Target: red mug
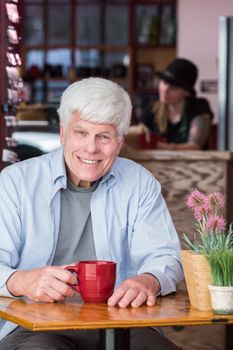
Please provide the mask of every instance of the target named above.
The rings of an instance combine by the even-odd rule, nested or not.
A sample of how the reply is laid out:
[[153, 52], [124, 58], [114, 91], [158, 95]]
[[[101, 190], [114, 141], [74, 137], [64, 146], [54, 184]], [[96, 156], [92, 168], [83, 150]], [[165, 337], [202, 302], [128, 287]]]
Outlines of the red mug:
[[73, 273], [77, 274], [77, 284], [71, 284], [71, 287], [79, 293], [80, 293], [83, 300], [88, 303], [105, 303], [112, 294], [114, 289], [116, 277], [116, 263], [112, 261], [94, 261], [81, 261], [77, 262], [74, 266], [67, 266], [66, 269]]
[[146, 134], [144, 133], [140, 134], [139, 137], [139, 148], [142, 149], [156, 149], [157, 147], [157, 143], [160, 142], [166, 142], [166, 138], [154, 132], [150, 132], [150, 139], [149, 143], [146, 139]]

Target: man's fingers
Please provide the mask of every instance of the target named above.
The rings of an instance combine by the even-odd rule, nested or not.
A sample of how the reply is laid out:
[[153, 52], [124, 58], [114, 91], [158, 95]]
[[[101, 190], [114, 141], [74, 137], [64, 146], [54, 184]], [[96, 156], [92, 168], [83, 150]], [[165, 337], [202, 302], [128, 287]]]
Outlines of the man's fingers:
[[30, 300], [36, 301], [48, 303], [53, 303], [54, 301], [55, 300], [48, 295], [47, 294], [43, 294], [40, 298], [39, 300], [35, 299], [36, 298]]
[[54, 299], [57, 300], [62, 300], [66, 297], [71, 297], [73, 296], [75, 292], [73, 288], [67, 284], [56, 279], [53, 281], [52, 288], [61, 295], [61, 299]]
[[147, 298], [147, 294], [143, 291], [141, 291], [131, 303], [131, 306], [135, 308], [139, 307], [140, 306], [146, 302], [148, 297]]
[[109, 300], [108, 303], [109, 306], [113, 306], [117, 305], [122, 308], [125, 308], [130, 305], [135, 308], [140, 306], [145, 303], [148, 306], [154, 306], [156, 299], [156, 295], [160, 289], [160, 284], [158, 280], [150, 274], [146, 273], [130, 278], [123, 282], [121, 286], [117, 289]]
[[113, 306], [117, 305], [120, 300], [121, 300], [124, 295], [126, 291], [126, 289], [122, 286], [118, 288], [108, 300], [108, 306]]
[[74, 295], [74, 290], [68, 285], [76, 282], [75, 276], [67, 270], [62, 269], [56, 266], [48, 266], [43, 268], [35, 270], [31, 272], [34, 277], [34, 281], [27, 290], [27, 294], [25, 293], [29, 298], [36, 301], [49, 302], [57, 301], [61, 301], [65, 299], [65, 297], [69, 297]]
[[71, 272], [67, 270], [58, 268], [56, 267], [53, 271], [53, 276], [57, 278], [57, 279], [70, 284], [75, 284], [76, 282], [76, 276]]
[[118, 304], [120, 308], [125, 308], [130, 305], [134, 307], [138, 307], [144, 303], [147, 298], [146, 294], [144, 291], [140, 291], [136, 288], [129, 288], [123, 297]]
[[129, 288], [128, 290], [123, 293], [122, 289], [120, 294], [118, 290], [109, 300], [108, 303], [109, 306], [113, 306], [117, 305], [122, 308], [126, 308], [130, 305], [135, 308], [139, 307], [145, 303], [149, 306], [153, 306], [155, 303], [155, 298], [152, 293], [147, 293], [144, 291], [140, 291], [136, 288]]
[[118, 303], [119, 307], [124, 308], [125, 308], [130, 305], [131, 301], [135, 299], [138, 294], [138, 290], [135, 288], [129, 288], [125, 293], [124, 295]]
[[63, 301], [65, 298], [65, 296], [60, 293], [53, 288], [48, 288], [47, 293], [46, 293], [48, 296], [49, 297], [54, 301]]
[[146, 306], [154, 306], [156, 301], [156, 296], [152, 294], [149, 294], [146, 304], [148, 305]]

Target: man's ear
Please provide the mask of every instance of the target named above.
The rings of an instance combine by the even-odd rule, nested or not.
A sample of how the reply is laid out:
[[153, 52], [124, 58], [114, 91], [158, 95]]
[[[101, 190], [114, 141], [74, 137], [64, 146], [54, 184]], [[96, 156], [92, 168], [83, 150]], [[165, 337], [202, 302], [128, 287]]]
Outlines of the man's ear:
[[125, 140], [125, 136], [123, 136], [121, 140], [120, 142], [119, 140], [118, 147], [117, 155], [119, 155], [120, 152], [124, 144]]
[[64, 143], [65, 133], [65, 128], [63, 124], [61, 122], [60, 124], [60, 142], [63, 146]]

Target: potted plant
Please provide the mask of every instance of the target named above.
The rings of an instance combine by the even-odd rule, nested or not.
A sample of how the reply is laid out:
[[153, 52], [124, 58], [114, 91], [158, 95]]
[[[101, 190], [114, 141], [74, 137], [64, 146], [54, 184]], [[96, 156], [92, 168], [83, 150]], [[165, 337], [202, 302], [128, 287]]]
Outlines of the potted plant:
[[[187, 247], [191, 249], [194, 257], [201, 258], [204, 265], [200, 271], [192, 272], [185, 266], [187, 262], [187, 256], [185, 257], [185, 253], [181, 254], [184, 267], [185, 275], [189, 294], [193, 293], [193, 290], [190, 290], [189, 281], [195, 279], [195, 274], [198, 280], [204, 274], [205, 281], [204, 292], [207, 299], [208, 288], [210, 292], [212, 309], [216, 313], [233, 313], [233, 236], [232, 223], [227, 229], [225, 218], [218, 212], [224, 207], [224, 195], [220, 192], [216, 192], [205, 195], [204, 193], [194, 189], [188, 198], [186, 203], [189, 208], [193, 210], [196, 221], [196, 231], [192, 240], [184, 233], [184, 241]], [[199, 299], [204, 298], [197, 289], [196, 295]], [[203, 309], [209, 309], [209, 305], [210, 299], [207, 304]]]

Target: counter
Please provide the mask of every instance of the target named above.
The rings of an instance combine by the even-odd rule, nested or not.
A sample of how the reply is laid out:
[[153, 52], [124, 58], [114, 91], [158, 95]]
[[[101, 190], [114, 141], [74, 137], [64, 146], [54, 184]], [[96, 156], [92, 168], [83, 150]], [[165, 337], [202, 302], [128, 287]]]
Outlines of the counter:
[[225, 208], [223, 213], [229, 223], [233, 220], [233, 153], [226, 151], [170, 151], [148, 150], [128, 150], [124, 149], [121, 153], [121, 156], [131, 159], [141, 164], [146, 168], [151, 171], [154, 176], [158, 179], [161, 184], [163, 194], [171, 214], [177, 230], [180, 236], [184, 233], [191, 234], [194, 229], [194, 221], [192, 211], [186, 206], [185, 201], [192, 190], [197, 189], [206, 193], [217, 191], [221, 191], [224, 195], [226, 200]]

